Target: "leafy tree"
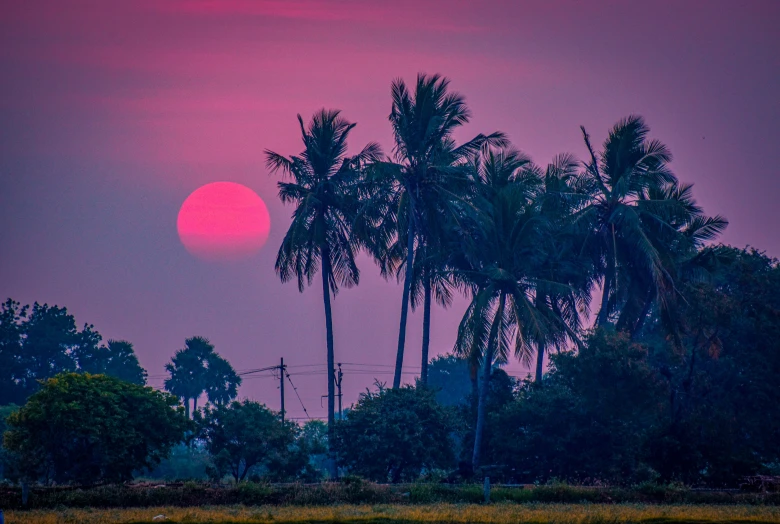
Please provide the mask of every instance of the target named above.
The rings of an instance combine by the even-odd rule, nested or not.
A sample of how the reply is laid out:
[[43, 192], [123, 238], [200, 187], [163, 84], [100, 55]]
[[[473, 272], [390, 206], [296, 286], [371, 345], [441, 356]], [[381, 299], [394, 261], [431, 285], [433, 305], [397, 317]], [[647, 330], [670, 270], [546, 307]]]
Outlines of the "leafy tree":
[[446, 406], [455, 406], [465, 403], [472, 391], [472, 381], [470, 375], [469, 361], [452, 354], [438, 356], [430, 361], [428, 386], [436, 392], [436, 399], [439, 404]]
[[0, 404], [23, 401], [25, 396], [23, 391], [27, 374], [22, 355], [23, 328], [22, 323], [27, 317], [28, 308], [9, 298], [0, 307]]
[[454, 458], [452, 448], [451, 433], [453, 429], [452, 413], [436, 402], [435, 394], [431, 389], [407, 386], [388, 390], [381, 386], [377, 392], [368, 391], [362, 394], [344, 421], [339, 423], [337, 435], [340, 462], [354, 473], [378, 481], [398, 481], [416, 479], [423, 469], [445, 468], [451, 466]]
[[33, 393], [39, 389], [41, 381], [65, 371], [84, 371], [96, 374], [108, 374], [134, 383], [145, 384], [146, 372], [141, 368], [130, 344], [123, 341], [109, 341], [108, 346], [101, 345], [102, 336], [92, 326], [86, 323], [81, 331], [77, 329], [74, 317], [64, 308], [35, 303], [32, 307], [24, 306], [9, 298], [0, 308], [0, 402], [22, 403]]
[[647, 346], [631, 341], [627, 334], [600, 329], [590, 337], [578, 353], [566, 352], [552, 356], [552, 369], [542, 387], [527, 382], [522, 388], [518, 399], [492, 418], [491, 454], [501, 463], [514, 470], [518, 481], [545, 480], [556, 478], [585, 482], [596, 480], [627, 483], [654, 479], [645, 458], [648, 440], [662, 418], [664, 401], [669, 392], [659, 372], [649, 364]]
[[130, 480], [134, 470], [152, 467], [168, 454], [172, 447], [182, 440], [189, 425], [175, 398], [165, 393], [103, 375], [92, 375], [84, 373], [64, 373], [47, 380], [39, 391], [31, 396], [24, 406], [8, 417], [9, 430], [4, 435], [4, 445], [16, 458], [19, 470], [30, 480], [38, 478], [48, 481], [90, 484], [103, 481], [114, 482]]
[[[19, 409], [18, 405], [11, 404], [7, 405], [0, 405], [0, 439], [7, 429], [7, 425], [6, 421], [8, 416]], [[13, 457], [4, 448], [0, 447], [0, 479], [6, 478], [7, 474], [6, 470], [9, 466], [13, 469], [12, 459]]]
[[195, 480], [208, 480], [207, 470], [211, 464], [211, 459], [209, 454], [203, 446], [196, 445], [189, 445], [182, 443], [173, 447], [167, 457], [161, 461], [158, 465], [150, 470], [144, 477], [150, 479], [172, 481]]
[[19, 377], [17, 381], [23, 394], [22, 402], [39, 387], [38, 381], [52, 377], [62, 372], [73, 371], [78, 367], [73, 354], [79, 336], [74, 317], [68, 313], [66, 308], [34, 303], [26, 320], [22, 325], [23, 335], [20, 358], [24, 371], [24, 376]]
[[432, 292], [444, 306], [449, 302], [446, 283], [437, 267], [439, 237], [437, 223], [443, 216], [455, 214], [461, 197], [459, 188], [469, 184], [465, 170], [459, 169], [474, 152], [487, 143], [498, 145], [505, 143], [504, 134], [480, 135], [457, 147], [452, 134], [470, 120], [470, 114], [462, 96], [449, 90], [449, 80], [438, 75], [418, 74], [413, 93], [401, 78], [392, 83], [392, 110], [389, 118], [393, 129], [395, 144], [395, 163], [384, 162], [375, 164], [372, 180], [388, 190], [378, 192], [379, 198], [374, 203], [383, 211], [374, 215], [383, 217], [375, 229], [382, 233], [380, 241], [371, 244], [384, 275], [404, 270], [404, 278], [398, 346], [393, 388], [400, 386], [405, 345], [406, 325], [414, 274], [414, 261], [417, 257], [424, 305], [424, 322], [422, 376], [426, 377], [428, 332], [430, 328], [430, 305]]
[[644, 338], [651, 344], [653, 362], [668, 382], [671, 393], [667, 398], [667, 416], [663, 429], [652, 443], [649, 460], [662, 477], [691, 482], [703, 481], [712, 485], [735, 485], [742, 476], [766, 471], [770, 464], [780, 462], [780, 453], [776, 444], [780, 439], [780, 409], [776, 393], [780, 387], [780, 270], [777, 261], [755, 250], [717, 246], [701, 251], [699, 264], [707, 273], [695, 272], [680, 287], [683, 298], [677, 310], [679, 339], [669, 343], [664, 319], [657, 313]]
[[[131, 343], [123, 340], [108, 340], [107, 345], [99, 345], [92, 343], [83, 344], [78, 356], [79, 369], [92, 374], [106, 374], [134, 384], [146, 385], [147, 371], [141, 367]], [[86, 330], [81, 333], [84, 336]], [[83, 349], [89, 348], [88, 352]]]
[[201, 434], [218, 470], [223, 464], [237, 482], [245, 479], [250, 472], [259, 467], [267, 466], [273, 462], [283, 463], [289, 447], [295, 443], [295, 426], [292, 422], [282, 423], [278, 414], [259, 403], [246, 400], [242, 402], [234, 401], [229, 404], [205, 408], [200, 422]]
[[[266, 150], [267, 165], [272, 173], [279, 171], [291, 178], [290, 182], [278, 182], [279, 198], [284, 202], [296, 205], [292, 221], [278, 252], [275, 267], [282, 281], [297, 280], [299, 291], [303, 292], [305, 284], [311, 285], [316, 273], [320, 269], [325, 312], [328, 382], [328, 417], [329, 433], [333, 432], [335, 402], [334, 365], [335, 361], [331, 305], [331, 293], [336, 294], [340, 286], [350, 287], [358, 283], [360, 273], [354, 260], [360, 243], [353, 233], [353, 223], [359, 206], [358, 173], [365, 164], [379, 159], [382, 153], [377, 143], [369, 143], [355, 156], [347, 156], [347, 137], [355, 125], [342, 118], [338, 110], [323, 110], [313, 116], [308, 126], [304, 126], [303, 119], [298, 115], [304, 149], [300, 155], [288, 157]], [[332, 469], [331, 473], [335, 478], [336, 470]]]

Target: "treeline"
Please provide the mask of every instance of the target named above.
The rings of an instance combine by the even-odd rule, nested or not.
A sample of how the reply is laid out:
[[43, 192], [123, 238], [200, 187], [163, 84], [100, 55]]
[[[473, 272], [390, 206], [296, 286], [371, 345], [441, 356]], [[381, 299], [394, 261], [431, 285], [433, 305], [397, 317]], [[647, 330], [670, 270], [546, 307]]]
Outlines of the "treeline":
[[[487, 474], [495, 481], [533, 483], [559, 480], [588, 484], [630, 485], [673, 482], [716, 487], [738, 487], [751, 475], [780, 475], [780, 402], [780, 269], [776, 261], [754, 250], [717, 246], [701, 250], [708, 277], [680, 280], [680, 303], [675, 320], [686, 328], [679, 340], [669, 336], [662, 312], [651, 313], [641, 334], [633, 337], [608, 325], [589, 332], [578, 349], [555, 353], [542, 381], [509, 377], [499, 366], [492, 366], [484, 407], [483, 466], [475, 471], [471, 462], [478, 421], [481, 377], [473, 374], [470, 359], [448, 354], [431, 360], [427, 384], [389, 388], [380, 383], [360, 397], [335, 425], [332, 449], [341, 475], [354, 475], [380, 482], [469, 482]], [[298, 424], [254, 401], [225, 401], [208, 395], [209, 402], [188, 416], [179, 397], [104, 375], [62, 373], [42, 383], [22, 408], [4, 407], [1, 414], [7, 422], [2, 459], [5, 478], [12, 480], [88, 484], [144, 478], [256, 481], [316, 481], [328, 478], [329, 440], [325, 422]], [[194, 336], [177, 355], [197, 347], [205, 362], [215, 358], [212, 345]]]
[[0, 405], [23, 404], [29, 396], [39, 389], [41, 381], [63, 372], [80, 371], [96, 374], [108, 374], [135, 384], [146, 384], [147, 373], [140, 365], [131, 343], [121, 340], [109, 340], [104, 344], [102, 337], [92, 324], [86, 324], [79, 331], [74, 317], [66, 308], [44, 304], [23, 305], [9, 297], [0, 307]]

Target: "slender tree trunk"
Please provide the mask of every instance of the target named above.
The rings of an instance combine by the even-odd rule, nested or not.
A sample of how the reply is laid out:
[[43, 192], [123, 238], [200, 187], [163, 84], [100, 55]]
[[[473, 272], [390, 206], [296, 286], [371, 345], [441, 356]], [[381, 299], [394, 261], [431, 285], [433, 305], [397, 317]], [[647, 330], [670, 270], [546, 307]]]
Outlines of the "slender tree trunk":
[[424, 298], [423, 321], [422, 346], [421, 376], [420, 381], [423, 386], [427, 386], [428, 378], [428, 367], [429, 353], [430, 331], [431, 299], [431, 282], [426, 266], [426, 271], [424, 277]]
[[329, 250], [326, 248], [322, 250], [322, 266], [321, 270], [322, 276], [326, 326], [328, 384], [327, 388], [328, 394], [328, 423], [329, 469], [330, 477], [334, 480], [337, 476], [337, 467], [335, 461], [335, 453], [334, 449], [335, 435], [335, 419], [334, 412], [335, 406], [334, 359], [334, 347], [332, 317], [329, 282], [330, 276], [330, 269]]
[[654, 295], [652, 287], [648, 292], [642, 311], [631, 333], [631, 338], [634, 339], [641, 331], [652, 306], [654, 298]]
[[185, 409], [185, 414], [188, 419], [190, 418], [190, 412], [189, 399], [185, 397], [184, 399], [183, 397], [183, 402]]
[[477, 421], [475, 429], [475, 437], [472, 458], [472, 467], [475, 472], [480, 464], [481, 452], [484, 429], [486, 414], [486, 405], [489, 392], [489, 387], [494, 349], [500, 333], [503, 316], [504, 304], [505, 297], [503, 293], [499, 296], [499, 301], [488, 342], [488, 346], [483, 357], [482, 370], [482, 380], [479, 386], [479, 394], [477, 416]]
[[197, 394], [194, 398], [193, 396], [193, 417], [195, 414], [196, 411], [197, 413], [197, 406], [198, 396]]
[[409, 209], [407, 249], [407, 258], [406, 263], [400, 323], [398, 344], [394, 378], [393, 384], [393, 388], [399, 388], [401, 383], [403, 360], [405, 345], [406, 328], [409, 304], [409, 298], [413, 267], [415, 224], [414, 214], [415, 212], [413, 196], [409, 192]]
[[606, 324], [609, 314], [608, 306], [610, 291], [611, 293], [612, 280], [612, 276], [614, 272], [612, 259], [609, 259], [607, 264], [608, 266], [604, 276], [604, 281], [602, 293], [602, 300], [597, 318], [597, 322], [596, 327], [600, 327]]
[[535, 381], [538, 385], [542, 383], [543, 371], [543, 363], [545, 351], [545, 343], [539, 343], [537, 349], [536, 373], [535, 377]]

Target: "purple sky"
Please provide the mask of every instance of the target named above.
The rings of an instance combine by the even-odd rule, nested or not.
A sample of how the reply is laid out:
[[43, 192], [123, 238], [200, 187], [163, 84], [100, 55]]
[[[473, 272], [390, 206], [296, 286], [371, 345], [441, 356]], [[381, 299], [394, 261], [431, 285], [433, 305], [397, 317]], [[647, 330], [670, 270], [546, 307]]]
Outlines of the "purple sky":
[[[194, 0], [74, 1], [0, 0], [0, 297], [66, 305], [80, 323], [91, 322], [106, 337], [130, 339], [155, 386], [162, 385], [163, 365], [189, 335], [205, 335], [238, 370], [273, 365], [282, 355], [290, 366], [321, 365], [317, 368], [290, 368], [309, 413], [324, 416], [319, 397], [326, 392], [325, 375], [300, 373], [324, 368], [324, 317], [319, 286], [300, 294], [294, 284], [280, 284], [272, 265], [291, 212], [276, 200], [275, 179], [266, 173], [262, 152], [265, 147], [287, 155], [301, 151], [296, 112], [307, 118], [320, 107], [339, 108], [358, 125], [350, 137], [353, 150], [374, 139], [391, 149], [389, 82], [397, 76], [411, 81], [419, 71], [450, 76], [453, 88], [465, 94], [475, 117], [461, 137], [500, 129], [541, 165], [561, 151], [584, 155], [578, 125], [585, 125], [598, 144], [615, 121], [634, 112], [645, 116], [654, 136], [665, 142], [676, 155], [672, 167], [682, 181], [695, 183], [695, 194], [709, 213], [725, 215], [731, 222], [723, 241], [740, 246], [750, 244], [779, 257], [780, 175], [774, 159], [780, 137], [780, 2], [425, 2]], [[236, 264], [213, 264], [192, 257], [176, 236], [176, 213], [187, 195], [203, 184], [222, 180], [252, 187], [268, 204], [272, 225], [268, 244], [253, 258]], [[360, 287], [340, 293], [334, 303], [337, 361], [387, 366], [381, 380], [392, 380], [400, 302], [400, 285], [382, 281], [370, 260], [362, 258]], [[460, 299], [450, 311], [433, 311], [432, 353], [449, 352], [465, 302]], [[240, 393], [278, 408], [277, 384], [268, 377], [247, 380]], [[406, 363], [412, 372], [419, 367], [421, 315], [411, 316]], [[346, 405], [372, 382], [374, 374], [347, 372], [344, 379]], [[304, 415], [291, 391], [287, 398], [290, 416]]]

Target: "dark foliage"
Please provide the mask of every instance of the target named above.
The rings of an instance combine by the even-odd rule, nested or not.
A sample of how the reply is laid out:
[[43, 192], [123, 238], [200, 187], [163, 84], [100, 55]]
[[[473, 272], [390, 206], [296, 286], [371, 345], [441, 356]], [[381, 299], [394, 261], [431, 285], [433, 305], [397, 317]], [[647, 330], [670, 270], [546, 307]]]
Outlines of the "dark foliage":
[[375, 392], [364, 392], [349, 412], [346, 419], [338, 424], [337, 441], [340, 463], [354, 473], [373, 480], [385, 482], [398, 482], [417, 478], [423, 469], [447, 468], [453, 465], [454, 458], [451, 439], [452, 425], [451, 412], [436, 402], [434, 393], [431, 389], [405, 386], [400, 388], [388, 389], [381, 387]]
[[10, 452], [16, 476], [24, 480], [39, 480], [46, 482], [89, 484], [130, 480], [135, 470], [153, 467], [165, 457], [174, 445], [182, 440], [189, 425], [174, 396], [103, 375], [64, 373], [45, 381], [41, 390], [34, 394], [23, 407], [9, 416], [7, 422], [9, 429], [4, 436], [4, 447]]

